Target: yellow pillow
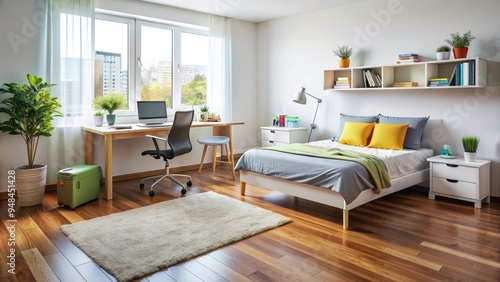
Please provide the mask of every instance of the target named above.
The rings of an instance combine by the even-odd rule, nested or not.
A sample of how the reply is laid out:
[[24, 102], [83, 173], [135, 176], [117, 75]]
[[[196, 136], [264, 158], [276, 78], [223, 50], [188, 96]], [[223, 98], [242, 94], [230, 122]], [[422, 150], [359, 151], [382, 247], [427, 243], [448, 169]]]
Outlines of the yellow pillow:
[[377, 123], [374, 128], [372, 137], [370, 142], [368, 146], [370, 148], [376, 148], [389, 149], [402, 150], [406, 134], [409, 124], [385, 124]]
[[347, 122], [344, 123], [344, 128], [338, 142], [339, 143], [356, 146], [366, 146], [375, 124], [373, 123], [348, 122]]

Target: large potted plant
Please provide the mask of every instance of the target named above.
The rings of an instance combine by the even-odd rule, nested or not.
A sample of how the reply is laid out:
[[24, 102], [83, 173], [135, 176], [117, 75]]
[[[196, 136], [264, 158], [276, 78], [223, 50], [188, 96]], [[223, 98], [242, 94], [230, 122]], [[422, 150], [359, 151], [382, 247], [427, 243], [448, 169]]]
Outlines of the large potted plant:
[[40, 137], [50, 137], [54, 127], [52, 123], [55, 116], [61, 116], [61, 112], [58, 110], [61, 106], [56, 97], [52, 97], [48, 89], [56, 84], [51, 84], [43, 81], [43, 79], [34, 75], [27, 74], [28, 84], [5, 83], [0, 90], [0, 94], [5, 94], [9, 95], [0, 102], [0, 113], [5, 113], [9, 119], [0, 122], [0, 131], [5, 132], [11, 135], [21, 135], [26, 145], [28, 164], [16, 167], [16, 191], [18, 198], [18, 204], [21, 206], [33, 206], [41, 203], [45, 190], [47, 170], [47, 164], [34, 164]]
[[353, 51], [352, 47], [351, 47], [347, 45], [342, 45], [338, 47], [338, 49], [333, 51], [334, 54], [340, 58], [339, 63], [339, 67], [342, 68], [348, 68], [350, 64], [350, 58], [352, 55]]
[[126, 95], [119, 93], [110, 93], [105, 95], [97, 97], [94, 101], [94, 108], [97, 110], [103, 110], [107, 112], [106, 120], [109, 125], [114, 125], [116, 118], [114, 114], [115, 111], [121, 109], [125, 109], [126, 105]]
[[465, 58], [467, 57], [468, 49], [472, 40], [476, 38], [471, 34], [471, 30], [470, 30], [461, 35], [457, 32], [458, 33], [451, 33], [451, 38], [443, 40], [448, 44], [453, 47], [453, 52], [455, 59], [461, 58]]

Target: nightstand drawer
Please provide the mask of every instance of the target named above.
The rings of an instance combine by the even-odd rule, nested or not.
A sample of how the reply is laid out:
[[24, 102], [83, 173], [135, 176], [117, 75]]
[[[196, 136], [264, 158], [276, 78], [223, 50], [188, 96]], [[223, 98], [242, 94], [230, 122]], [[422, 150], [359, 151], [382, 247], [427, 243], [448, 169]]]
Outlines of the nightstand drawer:
[[272, 130], [262, 130], [262, 140], [275, 141], [279, 142], [288, 143], [290, 142], [290, 132], [286, 131]]
[[450, 195], [468, 198], [475, 199], [477, 198], [477, 185], [474, 183], [467, 182], [455, 180], [451, 180], [443, 178], [433, 177], [432, 180], [432, 190], [435, 192]]
[[288, 143], [272, 141], [270, 140], [262, 140], [261, 142], [261, 146], [263, 147], [267, 147], [283, 145], [287, 145]]
[[440, 163], [433, 163], [433, 177], [437, 177], [450, 179], [475, 183], [477, 182], [477, 178], [476, 174], [477, 172], [477, 168], [458, 165], [451, 165]]

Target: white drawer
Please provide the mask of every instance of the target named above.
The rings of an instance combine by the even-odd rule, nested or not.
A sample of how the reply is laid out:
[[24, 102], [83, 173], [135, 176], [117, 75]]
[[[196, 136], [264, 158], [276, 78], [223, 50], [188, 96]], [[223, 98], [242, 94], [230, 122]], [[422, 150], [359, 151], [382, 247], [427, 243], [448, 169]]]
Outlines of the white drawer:
[[477, 185], [474, 183], [460, 181], [454, 180], [451, 181], [444, 178], [432, 177], [432, 188], [433, 192], [443, 193], [444, 194], [462, 197], [466, 198], [477, 199]]
[[269, 147], [273, 146], [284, 145], [288, 144], [288, 143], [272, 141], [270, 140], [262, 140], [261, 142], [261, 146], [264, 147]]
[[274, 141], [286, 143], [288, 144], [290, 141], [290, 132], [286, 131], [272, 130], [263, 129], [262, 132], [262, 140]]
[[473, 183], [477, 183], [477, 178], [476, 174], [477, 172], [477, 168], [457, 165], [449, 165], [441, 163], [433, 163], [433, 177], [437, 177], [450, 179], [469, 182]]

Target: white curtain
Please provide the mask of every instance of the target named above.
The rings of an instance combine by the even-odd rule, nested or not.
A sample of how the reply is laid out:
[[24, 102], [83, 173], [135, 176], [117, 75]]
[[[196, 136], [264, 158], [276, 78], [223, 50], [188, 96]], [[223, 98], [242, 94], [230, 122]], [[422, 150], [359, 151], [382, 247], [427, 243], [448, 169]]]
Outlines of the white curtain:
[[84, 163], [84, 140], [81, 125], [91, 125], [92, 115], [92, 105], [94, 82], [93, 34], [94, 28], [94, 5], [93, 0], [77, 0], [73, 1], [51, 0], [46, 0], [46, 12], [47, 10], [45, 37], [47, 49], [41, 52], [47, 60], [45, 66], [47, 81], [57, 85], [51, 88], [51, 93], [57, 97], [62, 106], [61, 111], [63, 116], [55, 121], [56, 128], [53, 133], [50, 144], [52, 165], [50, 169], [55, 170], [69, 166]]
[[222, 120], [227, 121], [232, 120], [232, 91], [231, 48], [231, 19], [222, 16], [210, 15], [209, 32], [209, 65], [208, 80], [207, 103], [213, 111], [220, 114]]

